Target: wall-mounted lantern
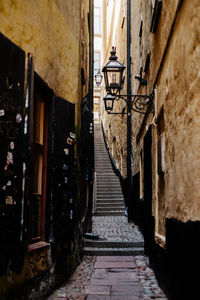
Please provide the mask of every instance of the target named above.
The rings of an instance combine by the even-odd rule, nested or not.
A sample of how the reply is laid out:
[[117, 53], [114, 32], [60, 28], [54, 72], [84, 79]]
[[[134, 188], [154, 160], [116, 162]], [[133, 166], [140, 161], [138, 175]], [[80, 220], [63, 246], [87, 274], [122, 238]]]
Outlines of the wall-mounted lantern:
[[112, 94], [115, 95], [121, 90], [122, 84], [122, 78], [125, 67], [124, 65], [117, 61], [116, 51], [115, 47], [112, 47], [111, 55], [109, 59], [109, 62], [103, 67], [102, 71], [104, 74], [104, 76], [106, 91], [111, 91]]
[[103, 76], [102, 75], [100, 72], [100, 70], [98, 70], [97, 74], [95, 76], [95, 81], [97, 86], [100, 86], [102, 81]]
[[153, 93], [149, 95], [120, 95], [120, 91], [122, 88], [123, 77], [123, 73], [125, 69], [124, 65], [117, 61], [116, 52], [116, 48], [112, 47], [111, 55], [109, 59], [109, 62], [104, 66], [102, 70], [104, 74], [105, 85], [107, 93], [108, 94], [104, 97], [105, 109], [109, 114], [124, 114], [124, 110], [123, 112], [112, 112], [115, 100], [118, 101], [116, 100], [123, 99], [127, 104], [127, 98], [131, 99], [131, 108], [132, 110], [142, 114], [145, 114], [149, 112], [151, 107], [152, 107]]
[[105, 106], [105, 110], [109, 113], [112, 112], [115, 98], [111, 93], [112, 92], [108, 91], [106, 96], [103, 98]]

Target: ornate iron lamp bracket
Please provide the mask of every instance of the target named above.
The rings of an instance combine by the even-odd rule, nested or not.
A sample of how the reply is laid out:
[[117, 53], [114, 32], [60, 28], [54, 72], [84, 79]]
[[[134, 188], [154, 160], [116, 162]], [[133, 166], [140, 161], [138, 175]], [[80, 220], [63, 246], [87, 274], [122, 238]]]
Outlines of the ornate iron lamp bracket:
[[[117, 101], [121, 99], [123, 99], [127, 104], [127, 98], [130, 97], [131, 97], [131, 109], [136, 112], [142, 114], [148, 114], [148, 113], [153, 111], [153, 101], [154, 93], [149, 94], [151, 95], [121, 95], [119, 94], [115, 95], [115, 100]], [[127, 114], [127, 112], [123, 111], [119, 112], [108, 112], [108, 114]]]

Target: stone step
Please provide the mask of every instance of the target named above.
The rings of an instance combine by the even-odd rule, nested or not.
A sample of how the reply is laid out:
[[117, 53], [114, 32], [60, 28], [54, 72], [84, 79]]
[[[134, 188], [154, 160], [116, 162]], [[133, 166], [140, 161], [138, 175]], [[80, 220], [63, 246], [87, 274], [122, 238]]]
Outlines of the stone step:
[[118, 179], [113, 177], [114, 178], [110, 178], [106, 177], [104, 178], [97, 176], [97, 180], [102, 184], [108, 184], [106, 185], [115, 184], [120, 187], [121, 187], [120, 183]]
[[100, 170], [98, 169], [104, 168], [108, 168], [112, 169], [112, 168], [109, 162], [107, 162], [102, 165], [102, 161], [100, 164], [100, 162], [98, 163], [95, 162], [95, 169]]
[[121, 189], [119, 187], [111, 186], [113, 187], [109, 186], [105, 187], [101, 185], [100, 187], [97, 183], [97, 193], [102, 193], [102, 188], [105, 194], [106, 193], [119, 193], [123, 196]]
[[95, 168], [98, 174], [98, 172], [100, 172], [105, 173], [103, 174], [109, 173], [113, 174], [113, 171], [111, 167], [102, 167], [100, 168]]
[[99, 177], [106, 178], [104, 177], [111, 178], [116, 178], [119, 182], [119, 179], [115, 173], [114, 173], [112, 169], [112, 172], [105, 172], [98, 170], [97, 172], [97, 176]]
[[97, 175], [100, 177], [105, 178], [103, 177], [112, 178], [116, 178], [119, 182], [119, 179], [115, 173], [114, 174], [113, 170], [109, 172], [106, 172], [102, 170], [97, 169], [99, 170], [96, 170]]
[[111, 174], [111, 175], [106, 174], [106, 175], [102, 173], [98, 173], [97, 171], [97, 179], [101, 182], [105, 182], [105, 181], [109, 183], [111, 183], [115, 182], [119, 184], [120, 184], [120, 182], [118, 178], [117, 179], [116, 175]]
[[117, 207], [124, 208], [124, 203], [120, 202], [121, 203], [97, 203], [96, 207], [97, 209], [100, 208], [104, 208], [102, 207], [107, 208], [109, 208], [110, 209], [114, 207], [115, 208], [119, 208]]
[[120, 191], [121, 193], [121, 188], [118, 188], [120, 187], [116, 184], [110, 184], [112, 185], [97, 182], [97, 188], [100, 190], [108, 191], [106, 190]]
[[96, 206], [106, 206], [104, 207], [110, 206], [111, 208], [117, 206], [124, 206], [125, 208], [124, 202], [122, 201], [117, 201], [119, 200], [114, 201], [110, 202], [112, 201], [108, 201], [106, 202], [102, 200], [103, 201], [99, 200], [98, 200], [96, 204]]
[[105, 198], [97, 198], [97, 202], [100, 203], [100, 202], [103, 203], [124, 203], [124, 199], [122, 198], [115, 199]]
[[104, 202], [108, 202], [109, 201], [111, 203], [115, 201], [119, 201], [123, 202], [124, 200], [124, 198], [123, 197], [119, 197], [115, 196], [116, 197], [109, 197], [107, 194], [105, 198], [105, 196], [101, 196], [97, 195], [96, 199], [98, 200], [96, 201], [102, 201], [103, 199]]
[[95, 164], [99, 164], [101, 167], [102, 163], [103, 165], [108, 164], [110, 167], [111, 165], [109, 159], [108, 158], [106, 159], [97, 159], [95, 160]]
[[118, 211], [107, 211], [95, 212], [94, 215], [97, 216], [120, 216], [124, 215], [124, 210], [120, 211], [122, 210]]
[[139, 247], [144, 247], [144, 242], [142, 241], [118, 241], [102, 239], [93, 240], [85, 238], [84, 237], [83, 242], [84, 247], [89, 247], [106, 248], [122, 248]]
[[119, 181], [115, 180], [117, 179], [111, 181], [104, 179], [106, 180], [99, 179], [97, 176], [97, 182], [100, 187], [101, 185], [103, 189], [105, 185], [107, 187], [111, 186], [114, 187], [115, 187], [119, 186], [120, 188], [120, 184]]
[[110, 163], [111, 162], [106, 161], [102, 162], [104, 161], [99, 162], [101, 161], [97, 162], [95, 162], [95, 165], [98, 165], [98, 169], [99, 168], [103, 167], [108, 166], [112, 169], [112, 167]]
[[119, 195], [119, 193], [122, 197], [123, 195], [120, 189], [118, 190], [115, 189], [115, 187], [111, 188], [113, 189], [102, 190], [102, 189], [98, 191], [98, 194], [102, 194], [115, 195]]
[[101, 185], [103, 184], [98, 184], [98, 181], [97, 183], [97, 187], [98, 191], [102, 191], [102, 188], [106, 194], [107, 191], [120, 192], [123, 197], [123, 194], [121, 190], [122, 189], [120, 189], [116, 186], [114, 185], [110, 186], [106, 185], [108, 186]]
[[111, 183], [116, 183], [120, 184], [119, 180], [116, 176], [115, 178], [113, 174], [112, 177], [107, 176], [109, 175], [105, 176], [99, 176], [98, 172], [97, 174], [97, 179], [101, 182], [107, 182], [108, 184]]
[[107, 152], [104, 147], [103, 145], [102, 148], [97, 147], [99, 148], [94, 148], [94, 154], [96, 154], [104, 156], [109, 158], [109, 156]]
[[120, 190], [118, 191], [115, 189], [110, 190], [104, 191], [105, 190], [101, 191], [103, 190], [98, 191], [98, 194], [102, 194], [103, 196], [103, 194], [114, 195], [119, 195], [119, 193], [122, 197], [123, 196], [122, 192]]
[[[107, 211], [107, 212], [111, 210], [111, 207], [106, 207], [96, 206], [96, 211], [99, 212], [103, 212]], [[116, 206], [118, 207], [113, 207], [113, 210], [119, 211], [123, 209], [125, 207], [123, 206]]]
[[84, 247], [83, 249], [83, 253], [84, 255], [93, 256], [131, 256], [140, 255], [144, 254], [144, 249], [143, 247], [139, 247], [121, 248], [102, 248], [88, 247]]
[[104, 198], [109, 199], [111, 200], [109, 201], [116, 200], [123, 200], [123, 197], [120, 195], [111, 195], [103, 194], [101, 195], [97, 195], [97, 199], [106, 199]]

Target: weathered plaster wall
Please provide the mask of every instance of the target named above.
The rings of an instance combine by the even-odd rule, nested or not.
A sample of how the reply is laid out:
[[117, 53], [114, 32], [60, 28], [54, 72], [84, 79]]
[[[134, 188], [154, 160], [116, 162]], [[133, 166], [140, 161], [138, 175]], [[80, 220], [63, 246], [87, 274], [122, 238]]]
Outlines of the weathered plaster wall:
[[48, 0], [50, 1], [28, 0], [2, 0], [0, 3], [0, 27], [3, 34], [25, 51], [33, 53], [35, 70], [54, 91], [57, 95], [76, 104], [79, 99], [80, 65], [80, 36], [81, 16], [80, 1]]
[[[198, 68], [200, 60], [199, 32], [200, 24], [200, 6], [198, 0], [192, 2], [188, 0], [183, 1], [170, 41], [169, 46], [167, 43], [177, 10], [180, 1], [162, 1], [162, 9], [156, 33], [149, 33], [151, 19], [150, 2], [136, 1], [132, 2], [131, 23], [132, 21], [131, 38], [131, 49], [132, 63], [131, 67], [132, 81], [132, 93], [145, 94], [150, 94], [155, 83], [157, 90], [157, 105], [155, 102], [155, 106], [158, 116], [162, 107], [164, 108], [163, 123], [163, 131], [165, 135], [165, 173], [162, 179], [157, 173], [157, 144], [160, 133], [160, 127], [153, 126], [152, 162], [153, 188], [153, 202], [152, 213], [156, 219], [156, 231], [161, 237], [165, 237], [165, 218], [174, 218], [184, 221], [200, 219], [199, 190], [200, 166], [200, 158], [199, 154], [200, 138], [199, 133], [200, 127], [199, 108], [200, 110], [199, 97], [199, 89], [198, 85], [200, 73]], [[143, 139], [149, 125], [155, 122], [159, 124], [160, 120], [153, 119], [154, 114], [150, 114], [145, 122], [142, 131], [141, 127], [143, 116], [133, 112], [132, 119], [132, 137], [133, 167], [133, 174], [139, 171], [139, 154], [143, 147]], [[134, 79], [135, 75], [140, 73], [140, 55], [142, 49], [142, 64], [143, 68], [142, 77], [146, 79], [148, 83], [147, 87], [139, 86], [139, 82]], [[150, 64], [148, 71], [144, 72], [145, 60], [148, 49], [151, 53]], [[141, 14], [143, 21], [142, 37], [139, 35], [141, 20]], [[140, 131], [140, 138], [136, 144], [136, 136]], [[163, 240], [158, 242], [164, 244]]]
[[151, 34], [150, 38], [151, 46], [151, 54], [150, 69], [149, 80], [150, 78], [149, 84], [152, 88], [154, 85], [158, 71], [166, 45], [167, 41], [173, 21], [175, 16], [176, 10], [180, 1], [181, 0], [170, 0], [166, 1], [162, 1], [162, 9], [161, 14], [156, 32], [155, 34]]
[[166, 166], [165, 181], [165, 213], [167, 218], [175, 218], [184, 221], [200, 219], [200, 205], [199, 201], [200, 195], [200, 191], [199, 187], [200, 181], [200, 104], [199, 100], [200, 96], [199, 84], [200, 76], [199, 68], [200, 62], [200, 5], [198, 0], [192, 2], [188, 0], [184, 2], [177, 20], [173, 35], [158, 83], [158, 98], [159, 108], [164, 103], [165, 134], [166, 138], [165, 151], [165, 162]]

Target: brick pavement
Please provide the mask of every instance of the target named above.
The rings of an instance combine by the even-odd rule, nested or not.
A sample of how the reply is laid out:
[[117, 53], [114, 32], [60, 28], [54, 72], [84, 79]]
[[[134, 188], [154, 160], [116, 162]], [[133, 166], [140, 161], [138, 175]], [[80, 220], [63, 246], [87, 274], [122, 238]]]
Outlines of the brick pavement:
[[148, 259], [144, 256], [100, 256], [96, 258], [94, 266], [94, 272], [91, 278], [90, 285], [85, 289], [85, 293], [88, 295], [87, 300], [143, 300], [152, 299], [163, 300], [167, 299], [163, 292], [159, 287], [157, 281], [153, 272], [148, 266]]

